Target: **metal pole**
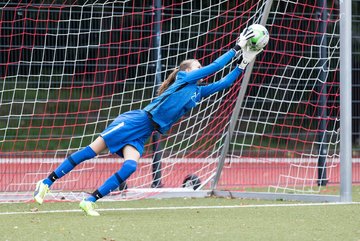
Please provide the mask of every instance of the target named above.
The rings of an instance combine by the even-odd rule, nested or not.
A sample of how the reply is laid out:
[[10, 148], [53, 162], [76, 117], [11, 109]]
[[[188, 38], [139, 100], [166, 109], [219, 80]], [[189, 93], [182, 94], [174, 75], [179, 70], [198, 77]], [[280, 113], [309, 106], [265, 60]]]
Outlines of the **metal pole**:
[[[157, 86], [162, 83], [161, 72], [161, 13], [161, 0], [154, 0], [154, 15], [155, 13], [154, 20], [154, 35], [153, 39], [154, 43], [154, 60], [156, 61], [155, 68], [155, 85]], [[154, 152], [152, 167], [152, 171], [153, 181], [151, 187], [156, 188], [162, 186], [161, 181], [161, 155], [160, 134], [157, 132], [155, 132], [152, 137], [153, 145], [153, 154]], [[157, 87], [153, 90], [155, 91], [154, 95], [156, 95]]]
[[352, 22], [352, 11], [351, 7], [352, 1], [348, 0], [340, 0], [340, 142], [341, 140], [340, 149], [340, 202], [352, 202], [352, 140], [351, 136], [352, 132], [352, 64], [351, 58], [352, 54], [352, 34], [351, 30]]
[[318, 170], [318, 186], [326, 186], [328, 182], [327, 178], [326, 167], [326, 158], [328, 153], [327, 150], [328, 146], [327, 142], [328, 140], [327, 135], [326, 128], [327, 120], [326, 122], [327, 112], [327, 107], [326, 109], [327, 101], [326, 95], [327, 93], [327, 73], [324, 71], [328, 68], [326, 59], [327, 60], [328, 56], [326, 47], [327, 45], [326, 24], [327, 26], [326, 20], [328, 19], [327, 2], [326, 0], [319, 0], [319, 7], [318, 16], [320, 19], [319, 32], [322, 33], [319, 37], [320, 52], [319, 55], [320, 60], [319, 64], [322, 66], [319, 78], [320, 80], [317, 85], [319, 94], [321, 93], [319, 103], [322, 107], [318, 108], [318, 115], [320, 118], [320, 122], [318, 138], [319, 145]]
[[[235, 127], [236, 122], [241, 109], [244, 98], [253, 68], [254, 62], [248, 64], [241, 84], [241, 88], [238, 95], [234, 110], [230, 119], [228, 131], [225, 138], [224, 145], [220, 154], [218, 167], [214, 179], [212, 183], [211, 188], [213, 190], [215, 189], [220, 178], [221, 173], [223, 168], [226, 156]], [[260, 23], [261, 25], [265, 26], [269, 15], [273, 0], [267, 0], [264, 9]]]

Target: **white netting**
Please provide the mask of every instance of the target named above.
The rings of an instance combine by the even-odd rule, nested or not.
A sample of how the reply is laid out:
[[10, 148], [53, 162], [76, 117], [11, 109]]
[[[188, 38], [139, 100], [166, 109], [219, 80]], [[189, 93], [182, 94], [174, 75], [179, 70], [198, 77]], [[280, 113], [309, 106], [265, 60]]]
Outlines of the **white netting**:
[[[268, 51], [259, 64], [255, 66], [253, 78], [250, 82], [247, 94], [244, 100], [233, 141], [232, 158], [249, 157], [256, 162], [269, 164], [260, 172], [256, 171], [248, 178], [258, 185], [269, 183], [269, 190], [278, 192], [317, 193], [328, 182], [335, 183], [339, 182], [339, 129], [340, 125], [339, 90], [339, 14], [337, 6], [318, 6], [319, 2], [301, 1], [303, 2], [279, 1], [274, 5], [267, 25], [270, 30], [271, 40]], [[252, 163], [248, 166], [257, 166]]]
[[[117, 115], [132, 109], [143, 108], [153, 99], [160, 81], [185, 58], [197, 58], [203, 66], [210, 63], [233, 46], [236, 38], [245, 26], [260, 22], [266, 1], [161, 1], [162, 7], [155, 6], [155, 1], [76, 1], [59, 3], [43, 0], [31, 4], [11, 1], [1, 4], [0, 35], [0, 119], [1, 173], [0, 190], [7, 199], [30, 197], [37, 181], [45, 177], [68, 155], [90, 144]], [[339, 54], [338, 11], [336, 6], [318, 7], [316, 2], [274, 1], [267, 23], [271, 39], [268, 47], [257, 60], [238, 119], [228, 154], [225, 159], [226, 165], [218, 184], [218, 188], [273, 187], [278, 191], [313, 192], [318, 179], [317, 164], [320, 156], [326, 159], [327, 181], [338, 182], [337, 170], [339, 113], [338, 68]], [[127, 197], [142, 198], [164, 190], [178, 190], [187, 174], [196, 174], [206, 189], [215, 174], [241, 83], [240, 78], [233, 87], [203, 100], [200, 105], [185, 116], [164, 136], [154, 136], [148, 141], [144, 155], [135, 174], [126, 183], [135, 194]], [[99, 158], [83, 163], [53, 186], [57, 197], [74, 190], [67, 198], [82, 198], [76, 191], [92, 191], [121, 167], [121, 158], [103, 152]], [[232, 62], [227, 67], [204, 81], [209, 83], [220, 79], [232, 70]], [[144, 194], [135, 190], [163, 184], [166, 189], [154, 188]], [[325, 26], [326, 34], [321, 31], [321, 26]], [[318, 148], [327, 151], [320, 155]], [[327, 55], [319, 55], [320, 51], [325, 51]], [[322, 21], [322, 14], [329, 15]]]

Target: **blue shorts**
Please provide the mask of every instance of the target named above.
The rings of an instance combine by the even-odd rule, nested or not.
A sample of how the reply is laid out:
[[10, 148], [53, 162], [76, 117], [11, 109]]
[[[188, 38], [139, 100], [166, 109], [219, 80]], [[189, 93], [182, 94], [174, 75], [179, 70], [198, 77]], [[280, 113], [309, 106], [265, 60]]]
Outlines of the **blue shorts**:
[[101, 134], [102, 137], [111, 153], [116, 153], [121, 156], [123, 156], [122, 152], [122, 148], [127, 145], [130, 145], [136, 148], [142, 156], [144, 149], [144, 145], [146, 141], [151, 135], [154, 130], [154, 128], [149, 118], [144, 110], [135, 110], [133, 111], [125, 112], [117, 117]]

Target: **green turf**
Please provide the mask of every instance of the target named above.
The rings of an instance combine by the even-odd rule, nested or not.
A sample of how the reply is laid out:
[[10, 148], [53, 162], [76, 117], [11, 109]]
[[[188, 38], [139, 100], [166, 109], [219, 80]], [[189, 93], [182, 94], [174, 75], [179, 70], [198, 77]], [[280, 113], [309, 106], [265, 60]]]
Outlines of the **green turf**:
[[[7, 204], [0, 204], [0, 213], [30, 211], [35, 213], [27, 214], [0, 215], [1, 240], [123, 240], [242, 240], [360, 240], [360, 204], [342, 205], [300, 206], [293, 207], [280, 206], [287, 203], [296, 204], [291, 202], [213, 198], [204, 198], [202, 199], [185, 199], [143, 200], [124, 202], [102, 202], [98, 204], [100, 209], [121, 208], [177, 207], [198, 206], [220, 206], [241, 205], [241, 208], [206, 209], [150, 210], [121, 210], [115, 211], [103, 210], [100, 217], [88, 217], [78, 211], [78, 203], [44, 203], [41, 207], [33, 203]], [[360, 188], [355, 186], [353, 190], [353, 201], [360, 201]], [[53, 210], [76, 210], [76, 212], [48, 213], [38, 213], [36, 209], [40, 211]], [[264, 207], [255, 205], [278, 204], [278, 206]]]

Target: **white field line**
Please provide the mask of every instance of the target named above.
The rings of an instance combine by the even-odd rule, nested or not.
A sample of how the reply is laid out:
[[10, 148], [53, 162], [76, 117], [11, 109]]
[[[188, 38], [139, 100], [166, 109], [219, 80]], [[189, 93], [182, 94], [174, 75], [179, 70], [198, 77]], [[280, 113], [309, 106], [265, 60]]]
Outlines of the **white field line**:
[[[260, 208], [283, 207], [294, 207], [317, 206], [329, 206], [352, 205], [360, 205], [360, 202], [345, 202], [343, 203], [338, 202], [334, 203], [311, 203], [289, 204], [270, 204], [248, 205], [240, 205], [218, 206], [190, 206], [168, 207], [158, 207], [136, 208], [109, 208], [97, 209], [97, 211], [103, 212], [126, 211], [150, 211], [173, 210], [186, 210], [209, 209], [225, 209], [248, 208]], [[35, 214], [42, 214], [61, 213], [84, 212], [79, 209], [71, 209], [69, 210], [58, 210], [36, 211], [10, 212], [0, 212], [0, 215], [4, 216], [5, 215], [12, 215]]]

